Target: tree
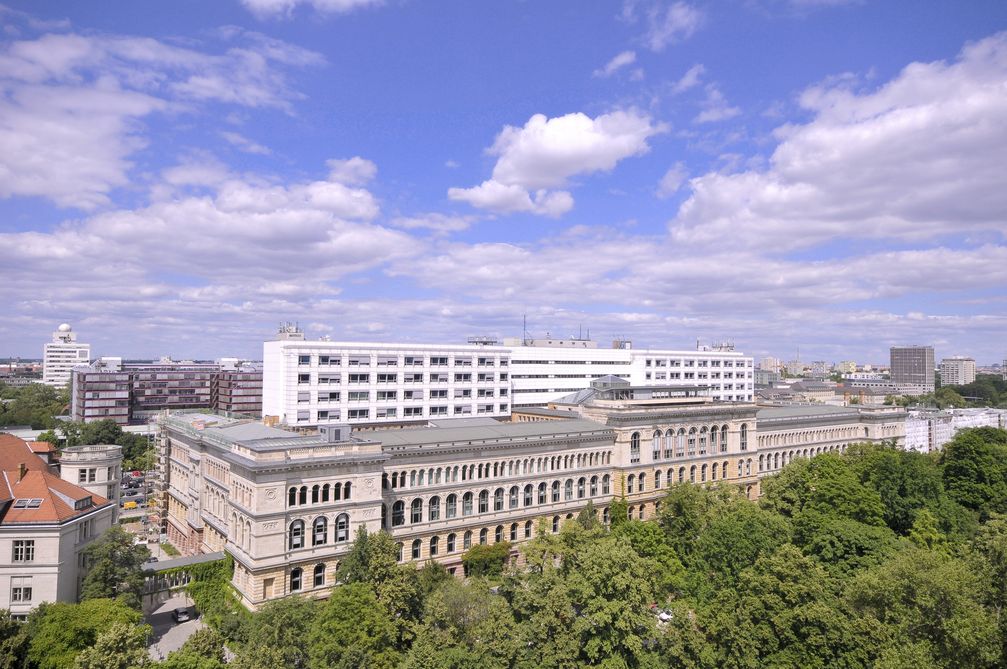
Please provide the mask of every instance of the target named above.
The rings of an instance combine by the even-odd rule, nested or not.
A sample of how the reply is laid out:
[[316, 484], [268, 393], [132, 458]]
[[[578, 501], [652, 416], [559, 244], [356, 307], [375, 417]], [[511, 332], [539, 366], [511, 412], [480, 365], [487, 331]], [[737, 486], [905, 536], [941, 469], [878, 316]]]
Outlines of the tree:
[[296, 597], [290, 597], [266, 603], [252, 618], [248, 626], [246, 641], [239, 655], [249, 657], [268, 654], [282, 659], [278, 666], [290, 667], [295, 669], [307, 666], [309, 653], [304, 641], [308, 636], [312, 626], [319, 612], [320, 605], [313, 600]]
[[915, 452], [902, 450], [892, 445], [880, 446], [862, 443], [847, 450], [847, 459], [862, 482], [877, 491], [882, 501], [884, 522], [894, 531], [905, 537], [914, 523], [916, 513], [921, 509], [931, 506], [944, 495], [944, 489], [941, 469], [933, 457]]
[[695, 544], [694, 564], [695, 570], [692, 574], [698, 588], [702, 590], [713, 584], [733, 585], [742, 569], [748, 567], [761, 557], [769, 555], [789, 540], [792, 530], [787, 520], [777, 515], [759, 508], [751, 502], [740, 500], [729, 511], [711, 521], [706, 529], [698, 538]]
[[617, 537], [623, 537], [627, 539], [634, 550], [640, 557], [653, 562], [650, 572], [656, 592], [667, 595], [678, 595], [684, 591], [686, 572], [667, 534], [655, 523], [635, 520], [627, 522], [612, 532]]
[[510, 544], [505, 541], [491, 545], [477, 544], [471, 547], [461, 558], [467, 575], [476, 577], [483, 576], [492, 577], [501, 575], [510, 555]]
[[84, 552], [91, 565], [83, 582], [81, 599], [118, 598], [134, 609], [139, 609], [144, 581], [142, 567], [150, 556], [149, 550], [144, 545], [134, 545], [133, 536], [117, 525], [108, 529], [101, 537], [86, 548]]
[[117, 622], [99, 635], [94, 645], [86, 648], [77, 655], [74, 665], [75, 669], [143, 669], [153, 665], [147, 650], [147, 639], [151, 629], [149, 625], [138, 626]]
[[587, 504], [578, 514], [576, 518], [577, 522], [586, 530], [592, 530], [598, 528], [601, 524], [597, 516], [597, 512], [594, 506], [593, 501], [589, 500]]
[[309, 666], [315, 669], [350, 669], [357, 666], [366, 666], [375, 669], [392, 669], [400, 659], [395, 649], [397, 641], [397, 627], [367, 584], [358, 582], [343, 585], [333, 590], [330, 598], [321, 611], [308, 637], [309, 657]]
[[20, 669], [22, 665], [22, 659], [27, 655], [29, 638], [27, 634], [27, 626], [12, 618], [9, 610], [0, 608], [0, 669]]
[[78, 604], [60, 603], [43, 603], [31, 615], [27, 624], [26, 632], [30, 639], [27, 657], [30, 666], [36, 669], [65, 669], [73, 666], [75, 658], [82, 650], [94, 646], [99, 636], [117, 623], [135, 626], [141, 623], [141, 615], [119, 600], [105, 599], [92, 599]]
[[853, 572], [881, 563], [899, 549], [900, 544], [895, 534], [888, 527], [869, 525], [849, 518], [827, 515], [811, 510], [799, 513], [794, 523], [794, 543], [803, 549], [804, 554], [817, 560], [824, 569], [835, 576], [845, 576]]
[[69, 398], [67, 389], [58, 389], [39, 383], [32, 383], [22, 388], [8, 389], [3, 393], [10, 402], [0, 402], [0, 426], [29, 425], [34, 429], [50, 429], [57, 424], [55, 416], [63, 414], [67, 406]]
[[769, 478], [763, 482], [764, 499], [761, 504], [766, 508], [791, 517], [806, 509], [814, 510], [826, 515], [844, 516], [871, 525], [878, 525], [884, 522], [884, 506], [878, 492], [863, 484], [841, 455], [826, 453], [807, 461], [801, 460], [788, 464], [781, 476]]
[[944, 484], [949, 497], [966, 507], [978, 511], [982, 520], [986, 519], [990, 514], [1007, 512], [1007, 432], [989, 427], [961, 430], [944, 448], [941, 459], [944, 469]]
[[610, 517], [610, 525], [613, 529], [628, 521], [628, 511], [629, 507], [624, 497], [619, 497], [611, 502], [609, 509]]
[[720, 486], [704, 487], [687, 483], [671, 487], [661, 504], [659, 515], [659, 522], [679, 557], [688, 564], [694, 550], [695, 543], [711, 521], [725, 509], [731, 500], [739, 496], [737, 490]]
[[166, 659], [158, 665], [163, 669], [225, 669], [224, 643], [220, 635], [211, 628], [202, 628], [191, 635], [179, 650], [170, 653]]

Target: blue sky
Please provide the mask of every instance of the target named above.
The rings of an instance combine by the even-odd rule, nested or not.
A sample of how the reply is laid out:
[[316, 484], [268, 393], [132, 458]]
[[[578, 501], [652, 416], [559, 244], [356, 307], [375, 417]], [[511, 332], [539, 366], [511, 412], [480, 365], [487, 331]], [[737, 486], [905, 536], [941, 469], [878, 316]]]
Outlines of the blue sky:
[[834, 360], [884, 361], [892, 343], [932, 343], [939, 355], [968, 354], [987, 364], [1007, 358], [1007, 182], [1007, 5], [1001, 2], [851, 2], [824, 0], [424, 3], [413, 0], [220, 0], [216, 2], [109, 2], [9, 3], [0, 8], [0, 355], [36, 356], [55, 325], [68, 320], [99, 355], [196, 357], [257, 356], [279, 321], [298, 321], [310, 335], [355, 340], [463, 341], [469, 335], [519, 336], [524, 314], [533, 334], [571, 334], [583, 326], [602, 342], [623, 335], [639, 346], [680, 347], [728, 339], [751, 355]]

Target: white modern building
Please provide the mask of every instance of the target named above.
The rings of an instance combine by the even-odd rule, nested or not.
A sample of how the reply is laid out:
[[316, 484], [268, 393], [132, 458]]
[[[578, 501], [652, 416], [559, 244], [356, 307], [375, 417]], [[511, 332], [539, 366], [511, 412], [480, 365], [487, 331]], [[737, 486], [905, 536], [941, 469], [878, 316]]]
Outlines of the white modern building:
[[1007, 426], [1007, 410], [979, 408], [975, 409], [930, 410], [916, 410], [910, 411], [905, 424], [906, 438], [905, 449], [921, 452], [930, 452], [939, 450], [954, 438], [959, 430], [986, 426], [1000, 428]]
[[330, 423], [349, 423], [357, 428], [424, 423], [432, 418], [510, 415], [512, 408], [544, 407], [550, 401], [589, 387], [594, 379], [611, 375], [627, 379], [631, 384], [699, 388], [715, 401], [752, 402], [754, 397], [754, 361], [728, 346], [702, 347], [694, 351], [631, 348], [629, 342], [619, 341], [611, 348], [600, 348], [595, 341], [580, 339], [506, 340], [502, 346], [491, 340], [459, 345], [307, 341], [283, 332], [278, 340], [265, 342], [263, 357], [263, 416], [281, 425], [308, 427]]
[[955, 356], [942, 359], [940, 365], [941, 385], [962, 385], [973, 383], [976, 377], [976, 364], [973, 358], [961, 356]]
[[90, 345], [77, 342], [76, 335], [69, 324], [63, 323], [53, 332], [52, 341], [44, 345], [43, 383], [50, 386], [59, 387], [65, 386], [70, 382], [72, 368], [77, 365], [87, 365], [90, 361]]

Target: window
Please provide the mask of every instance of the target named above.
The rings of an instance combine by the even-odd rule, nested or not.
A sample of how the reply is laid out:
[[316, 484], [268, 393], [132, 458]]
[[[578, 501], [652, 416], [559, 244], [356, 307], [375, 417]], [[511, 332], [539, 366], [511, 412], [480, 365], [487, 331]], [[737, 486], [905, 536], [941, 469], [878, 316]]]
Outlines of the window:
[[479, 543], [484, 545], [488, 543], [488, 531], [485, 527], [480, 531], [479, 538]]
[[432, 557], [438, 555], [439, 545], [439, 537], [435, 536], [430, 539], [429, 544], [429, 555]]
[[472, 531], [470, 530], [465, 532], [463, 536], [463, 549], [468, 550], [472, 545]]
[[590, 481], [590, 496], [593, 497], [598, 494], [598, 477], [593, 475]]
[[509, 508], [514, 509], [519, 507], [519, 489], [517, 486], [513, 486], [509, 492]]
[[410, 522], [414, 524], [422, 522], [422, 499], [417, 498], [412, 501], [411, 506]]
[[78, 472], [78, 483], [87, 483], [87, 469], [79, 469]]
[[610, 494], [610, 475], [605, 474], [602, 480], [602, 494], [606, 495]]
[[298, 384], [306, 384], [310, 383], [310, 373], [302, 373], [298, 375]]
[[445, 517], [448, 519], [455, 518], [457, 514], [457, 497], [455, 494], [451, 494], [446, 498], [445, 511]]
[[312, 546], [324, 544], [327, 542], [327, 521], [325, 517], [318, 517], [313, 523]]
[[547, 500], [547, 485], [543, 482], [538, 485], [538, 504], [545, 504]]
[[656, 430], [653, 435], [652, 447], [653, 455], [653, 460], [656, 461], [660, 459], [661, 454], [662, 436], [663, 436], [661, 430]]
[[552, 533], [559, 533], [560, 520], [560, 516], [554, 516], [552, 520]]
[[525, 524], [524, 529], [524, 538], [528, 539], [531, 538], [533, 529], [533, 524], [531, 520], [527, 520]]
[[298, 365], [310, 365], [311, 359], [311, 355], [298, 355]]
[[12, 561], [17, 562], [29, 562], [34, 560], [34, 540], [13, 540], [13, 550]]
[[494, 543], [500, 543], [503, 539], [503, 533], [504, 529], [502, 525], [495, 528]]
[[494, 493], [494, 511], [499, 511], [503, 510], [504, 506], [504, 492], [503, 488], [497, 488]]
[[564, 500], [569, 501], [573, 499], [573, 479], [567, 479], [564, 486]]
[[631, 495], [634, 491], [635, 481], [635, 475], [631, 474], [627, 477], [627, 493]]
[[392, 526], [394, 527], [403, 525], [405, 521], [404, 516], [405, 503], [402, 500], [394, 502], [392, 509]]
[[290, 574], [290, 588], [291, 592], [296, 592], [302, 589], [302, 568], [294, 568]]
[[336, 519], [336, 532], [335, 541], [338, 543], [349, 541], [349, 518], [347, 514], [340, 514]]
[[313, 576], [313, 586], [317, 588], [325, 585], [325, 564], [319, 564], [314, 567]]
[[453, 553], [456, 549], [456, 536], [453, 532], [447, 536], [446, 545], [446, 551], [449, 553]]
[[655, 489], [657, 489], [661, 488], [662, 479], [661, 476], [661, 471], [659, 470], [655, 472]]
[[551, 497], [551, 501], [555, 503], [560, 501], [560, 481], [554, 481], [551, 488], [552, 492]]
[[744, 451], [747, 450], [747, 424], [742, 424], [740, 430], [740, 450]]
[[348, 412], [348, 419], [365, 419], [369, 417], [369, 409], [350, 409]]
[[509, 535], [510, 541], [514, 542], [518, 540], [518, 523], [512, 523]]
[[422, 543], [420, 539], [417, 539], [412, 542], [411, 549], [411, 558], [414, 560], [418, 560], [421, 555], [421, 549]]
[[463, 497], [462, 504], [462, 515], [465, 516], [473, 514], [473, 492], [466, 492]]
[[532, 484], [528, 484], [524, 487], [523, 496], [523, 503], [525, 507], [533, 505], [533, 492], [534, 490]]
[[636, 463], [640, 462], [640, 436], [639, 432], [635, 432], [631, 435], [630, 444], [630, 457], [631, 463]]
[[429, 500], [428, 507], [428, 517], [430, 521], [434, 521], [439, 520], [440, 510], [440, 500], [438, 496], [434, 496]]
[[487, 490], [484, 490], [479, 493], [479, 513], [484, 513], [488, 512], [489, 501], [489, 494]]
[[11, 578], [11, 602], [30, 602], [32, 598], [31, 576], [16, 576]]
[[688, 456], [696, 456], [696, 433], [697, 433], [695, 428], [690, 428], [688, 435]]
[[290, 525], [288, 533], [288, 549], [292, 550], [302, 548], [304, 544], [304, 523], [300, 520], [296, 520]]

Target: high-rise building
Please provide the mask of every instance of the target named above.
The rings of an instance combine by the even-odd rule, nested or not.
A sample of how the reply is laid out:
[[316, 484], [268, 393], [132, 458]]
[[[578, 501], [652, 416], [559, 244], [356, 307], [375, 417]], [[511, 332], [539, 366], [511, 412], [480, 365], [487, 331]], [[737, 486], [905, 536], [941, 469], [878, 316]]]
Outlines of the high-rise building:
[[761, 361], [759, 366], [761, 370], [772, 372], [779, 373], [783, 366], [782, 360], [774, 357], [764, 357]]
[[976, 377], [976, 364], [974, 359], [962, 356], [954, 356], [949, 358], [945, 358], [941, 361], [940, 366], [941, 381], [942, 385], [964, 385], [974, 382]]
[[935, 386], [935, 374], [934, 351], [932, 346], [913, 345], [915, 346], [893, 346], [890, 350], [890, 380], [900, 393], [908, 395], [920, 395], [934, 392]]
[[842, 374], [855, 373], [857, 370], [857, 365], [855, 361], [842, 361], [836, 364], [836, 371]]
[[43, 383], [55, 387], [65, 386], [70, 380], [72, 370], [74, 366], [86, 364], [90, 361], [90, 345], [77, 342], [76, 335], [69, 324], [63, 323], [53, 332], [52, 341], [44, 344]]

